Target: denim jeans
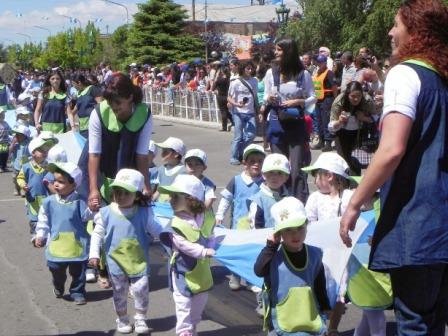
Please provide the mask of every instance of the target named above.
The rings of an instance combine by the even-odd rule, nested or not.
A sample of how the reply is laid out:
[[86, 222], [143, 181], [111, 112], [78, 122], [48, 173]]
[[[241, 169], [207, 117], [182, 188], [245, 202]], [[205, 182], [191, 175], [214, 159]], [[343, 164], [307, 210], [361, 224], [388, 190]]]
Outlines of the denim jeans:
[[325, 141], [332, 141], [334, 136], [329, 132], [328, 126], [330, 119], [330, 114], [331, 108], [334, 98], [332, 97], [325, 97], [323, 100], [316, 103], [316, 107], [314, 113], [317, 121], [318, 127], [318, 133], [321, 139]]
[[448, 321], [448, 264], [435, 264], [433, 265], [411, 266], [394, 269], [390, 271], [393, 292], [394, 294], [394, 306], [397, 324], [397, 331], [399, 336], [445, 336], [445, 326]]
[[72, 299], [85, 296], [85, 276], [87, 261], [58, 262], [47, 261], [47, 265], [52, 275], [53, 284], [55, 289], [59, 291], [64, 292], [64, 288], [67, 277], [66, 271], [68, 267], [68, 269], [72, 279], [69, 291]]
[[233, 113], [234, 129], [234, 137], [232, 142], [231, 155], [231, 160], [241, 161], [243, 152], [245, 147], [251, 143], [254, 139], [256, 135], [256, 131], [255, 114], [251, 114], [239, 113]]

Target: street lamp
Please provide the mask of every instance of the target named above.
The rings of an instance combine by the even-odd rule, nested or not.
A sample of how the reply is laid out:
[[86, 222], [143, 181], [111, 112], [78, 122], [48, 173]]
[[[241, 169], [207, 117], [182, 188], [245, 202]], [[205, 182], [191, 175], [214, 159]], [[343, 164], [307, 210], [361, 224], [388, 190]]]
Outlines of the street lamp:
[[286, 28], [288, 21], [290, 10], [290, 9], [286, 7], [282, 0], [282, 2], [279, 8], [276, 8], [277, 19], [280, 26], [280, 29], [281, 35], [284, 35], [286, 30]]
[[16, 32], [16, 34], [27, 37], [28, 38], [29, 38], [31, 44], [32, 37], [30, 35], [22, 33]]
[[79, 28], [82, 29], [82, 25], [80, 20], [78, 18], [70, 16], [60, 14], [60, 16], [65, 17], [69, 19], [71, 23], [79, 23]]
[[32, 26], [35, 28], [37, 28], [42, 30], [46, 30], [49, 34], [50, 37], [51, 35], [51, 30], [47, 28], [37, 25]]
[[114, 1], [108, 0], [104, 0], [104, 2], [113, 4], [121, 7], [125, 9], [126, 13], [126, 23], [128, 26], [129, 22], [129, 16], [128, 9], [125, 5]]

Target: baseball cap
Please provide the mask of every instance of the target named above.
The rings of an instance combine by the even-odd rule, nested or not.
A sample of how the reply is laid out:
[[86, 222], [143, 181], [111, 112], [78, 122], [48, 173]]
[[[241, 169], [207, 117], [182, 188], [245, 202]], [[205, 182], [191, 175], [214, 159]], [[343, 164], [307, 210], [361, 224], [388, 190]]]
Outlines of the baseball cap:
[[316, 62], [319, 63], [326, 63], [327, 61], [327, 57], [324, 55], [321, 54], [316, 57]]
[[62, 145], [56, 144], [49, 151], [47, 155], [47, 161], [51, 163], [60, 162], [67, 162], [67, 155], [66, 151]]
[[192, 149], [188, 151], [187, 152], [184, 159], [186, 160], [189, 158], [195, 157], [201, 160], [204, 165], [208, 164], [207, 163], [207, 157], [205, 152], [200, 149]]
[[271, 215], [274, 221], [275, 225], [274, 229], [274, 233], [278, 233], [280, 231], [284, 229], [291, 228], [297, 228], [302, 226], [307, 223], [307, 218], [304, 206], [301, 201], [294, 197], [288, 196], [276, 203], [271, 207]]
[[29, 138], [31, 133], [30, 134], [30, 129], [26, 126], [22, 124], [18, 124], [13, 128], [13, 132], [15, 133], [19, 133], [22, 134], [27, 137]]
[[36, 149], [40, 149], [41, 148], [44, 150], [48, 150], [55, 144], [50, 140], [46, 140], [40, 137], [36, 137], [31, 140], [28, 146], [28, 149], [30, 153], [33, 153]]
[[266, 155], [266, 154], [263, 147], [261, 145], [255, 144], [250, 144], [244, 149], [243, 154], [243, 160], [246, 160], [247, 156], [252, 153], [256, 153], [257, 152], [261, 154]]
[[3, 113], [7, 111], [6, 107], [4, 106], [0, 106], [0, 113]]
[[53, 132], [49, 131], [41, 131], [38, 137], [42, 138], [43, 139], [52, 143], [52, 145], [54, 145], [58, 143], [59, 141], [55, 136]]
[[205, 198], [205, 188], [201, 181], [196, 177], [192, 175], [180, 174], [175, 179], [171, 185], [167, 186], [159, 186], [158, 189], [160, 193], [165, 193], [169, 194], [178, 193], [183, 193], [191, 196], [203, 202]]
[[289, 175], [290, 173], [290, 164], [288, 159], [285, 155], [276, 153], [274, 153], [266, 156], [263, 163], [262, 168], [262, 173], [264, 173], [274, 171], [279, 171]]
[[83, 175], [81, 169], [75, 164], [71, 162], [53, 162], [48, 165], [48, 169], [50, 172], [54, 172], [58, 169], [62, 170], [73, 178], [76, 185], [77, 186], [81, 185]]
[[152, 152], [154, 155], [155, 157], [157, 154], [157, 148], [155, 142], [152, 140], [150, 140], [148, 148], [148, 151]]
[[124, 168], [124, 169], [119, 170], [114, 180], [110, 185], [110, 187], [120, 187], [130, 192], [135, 192], [142, 191], [144, 186], [144, 178], [142, 174], [138, 171], [133, 169]]
[[315, 163], [310, 166], [301, 169], [306, 172], [311, 172], [315, 170], [322, 169], [326, 170], [333, 173], [337, 174], [345, 178], [349, 179], [349, 167], [345, 160], [341, 156], [336, 153], [330, 152], [321, 153]]
[[156, 146], [161, 148], [172, 149], [183, 157], [185, 155], [186, 149], [186, 148], [182, 140], [178, 138], [174, 137], [168, 137], [166, 140], [160, 143], [155, 143]]

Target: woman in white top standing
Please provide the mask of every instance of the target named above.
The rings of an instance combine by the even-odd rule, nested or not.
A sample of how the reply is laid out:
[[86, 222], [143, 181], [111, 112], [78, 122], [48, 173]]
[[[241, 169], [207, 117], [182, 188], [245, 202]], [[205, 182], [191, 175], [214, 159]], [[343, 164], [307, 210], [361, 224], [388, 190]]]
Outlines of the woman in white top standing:
[[309, 135], [306, 131], [304, 116], [305, 108], [314, 104], [316, 100], [313, 83], [310, 75], [300, 60], [297, 44], [292, 38], [283, 38], [275, 44], [275, 61], [271, 69], [267, 71], [265, 78], [265, 92], [264, 96], [268, 118], [267, 139], [273, 152], [286, 155], [289, 159], [291, 166], [291, 172], [288, 186], [292, 195], [305, 202], [308, 196], [308, 188], [306, 174], [301, 171], [305, 158], [305, 147], [309, 140]]
[[240, 63], [239, 68], [239, 77], [230, 81], [228, 96], [228, 103], [232, 106], [234, 126], [234, 136], [232, 144], [230, 164], [235, 165], [240, 165], [244, 148], [252, 142], [256, 135], [256, 127], [255, 116], [257, 111], [258, 101], [257, 97], [258, 81], [253, 75], [255, 68], [253, 62], [249, 61]]

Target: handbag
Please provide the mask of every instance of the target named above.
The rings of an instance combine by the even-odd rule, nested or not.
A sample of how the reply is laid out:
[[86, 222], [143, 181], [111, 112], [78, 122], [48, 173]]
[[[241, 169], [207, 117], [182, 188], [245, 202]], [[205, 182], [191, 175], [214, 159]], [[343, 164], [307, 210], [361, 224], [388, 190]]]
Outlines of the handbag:
[[357, 141], [356, 148], [351, 152], [352, 157], [356, 159], [363, 168], [366, 168], [370, 163], [374, 153], [378, 147], [379, 141], [379, 134], [378, 127], [376, 122], [372, 121], [371, 123], [363, 123], [358, 130], [357, 135]]
[[[300, 106], [296, 106], [294, 107], [286, 108], [274, 107], [277, 112], [279, 120], [283, 121], [294, 120], [300, 120], [304, 118], [304, 109]], [[274, 84], [277, 88], [277, 92], [280, 92], [280, 74], [277, 70], [273, 68], [272, 72]], [[301, 88], [303, 84], [303, 69], [296, 78], [297, 87]]]

